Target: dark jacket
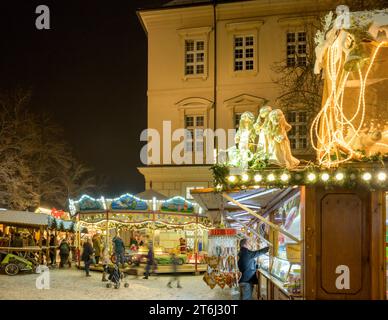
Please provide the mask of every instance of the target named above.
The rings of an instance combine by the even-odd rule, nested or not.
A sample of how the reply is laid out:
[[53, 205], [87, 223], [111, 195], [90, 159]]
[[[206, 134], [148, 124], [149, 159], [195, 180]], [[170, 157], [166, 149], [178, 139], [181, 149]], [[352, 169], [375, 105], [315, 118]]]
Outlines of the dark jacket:
[[114, 247], [115, 253], [120, 254], [125, 252], [125, 248], [124, 243], [122, 239], [118, 237], [114, 237], [112, 241], [114, 243]]
[[244, 247], [242, 247], [238, 255], [239, 258], [238, 263], [238, 267], [242, 275], [239, 282], [241, 283], [242, 282], [255, 283], [257, 282], [256, 273], [256, 263], [255, 258], [256, 258], [262, 254], [265, 254], [270, 249], [267, 247], [256, 251], [252, 251]]
[[19, 236], [15, 236], [12, 242], [12, 247], [23, 247], [23, 239]]
[[90, 260], [93, 253], [93, 248], [91, 244], [87, 242], [85, 242], [83, 246], [83, 251], [82, 255], [81, 260], [85, 262]]
[[60, 245], [59, 248], [60, 255], [69, 255], [70, 253], [70, 247], [68, 243], [66, 242], [68, 241], [63, 240]]

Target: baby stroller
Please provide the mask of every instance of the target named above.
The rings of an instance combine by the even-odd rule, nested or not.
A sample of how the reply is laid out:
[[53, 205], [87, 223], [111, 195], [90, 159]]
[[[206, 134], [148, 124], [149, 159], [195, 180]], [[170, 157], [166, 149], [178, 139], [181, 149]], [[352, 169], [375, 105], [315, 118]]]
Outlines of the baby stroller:
[[109, 282], [106, 285], [107, 288], [111, 288], [112, 286], [113, 285], [115, 289], [121, 288], [120, 287], [121, 281], [124, 280], [124, 284], [124, 287], [127, 288], [129, 287], [129, 283], [125, 281], [126, 274], [125, 273], [120, 271], [119, 267], [115, 264], [113, 266], [109, 266], [108, 269], [108, 274], [109, 274], [108, 278]]

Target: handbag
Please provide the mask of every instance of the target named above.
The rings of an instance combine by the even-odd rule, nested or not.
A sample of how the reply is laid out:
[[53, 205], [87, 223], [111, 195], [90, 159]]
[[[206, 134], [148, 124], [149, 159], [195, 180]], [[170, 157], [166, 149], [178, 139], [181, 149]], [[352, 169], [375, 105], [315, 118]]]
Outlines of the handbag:
[[96, 262], [94, 254], [92, 255], [90, 255], [90, 259], [89, 260], [90, 264], [96, 264]]

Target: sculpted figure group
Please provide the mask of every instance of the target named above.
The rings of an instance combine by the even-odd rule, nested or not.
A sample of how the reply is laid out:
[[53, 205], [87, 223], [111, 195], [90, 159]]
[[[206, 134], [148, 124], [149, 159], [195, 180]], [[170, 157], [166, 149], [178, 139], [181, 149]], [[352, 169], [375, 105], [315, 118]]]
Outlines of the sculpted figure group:
[[236, 167], [240, 167], [243, 170], [248, 169], [248, 162], [254, 158], [259, 159], [267, 159], [269, 163], [290, 169], [299, 165], [299, 160], [293, 157], [287, 132], [291, 130], [291, 125], [287, 122], [283, 113], [280, 109], [273, 109], [269, 106], [263, 106], [260, 111], [256, 121], [254, 115], [250, 112], [246, 112], [242, 114], [240, 119], [239, 128], [236, 134], [235, 139], [236, 146], [229, 149], [228, 153], [229, 159], [229, 164]]

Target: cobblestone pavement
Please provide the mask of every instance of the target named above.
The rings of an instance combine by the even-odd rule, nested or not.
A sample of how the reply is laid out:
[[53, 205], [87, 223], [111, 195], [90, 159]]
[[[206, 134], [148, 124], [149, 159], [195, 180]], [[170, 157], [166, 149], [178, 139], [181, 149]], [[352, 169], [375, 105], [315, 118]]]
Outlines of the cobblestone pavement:
[[142, 300], [146, 299], [155, 300], [178, 300], [182, 299], [197, 300], [230, 300], [236, 298], [228, 287], [223, 289], [217, 287], [212, 290], [202, 281], [202, 276], [186, 275], [181, 275], [181, 289], [175, 287], [171, 288], [166, 287], [170, 276], [168, 275], [153, 276], [146, 280], [140, 277], [136, 279], [131, 275], [126, 278], [129, 284], [128, 289], [123, 286], [119, 289], [107, 288], [101, 280], [102, 273], [98, 272], [91, 272], [92, 277], [86, 278], [84, 272], [75, 268], [70, 269], [54, 269], [50, 270], [50, 289], [36, 289], [36, 280], [39, 274], [23, 274], [15, 276], [0, 275], [0, 299], [41, 299], [45, 300], [60, 299], [70, 300], [75, 299], [79, 300], [84, 299], [90, 300], [95, 299], [116, 299], [120, 300], [129, 299]]

